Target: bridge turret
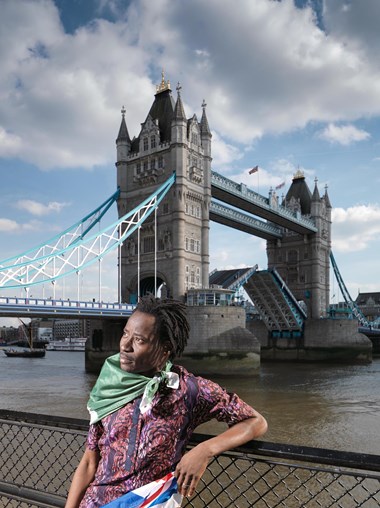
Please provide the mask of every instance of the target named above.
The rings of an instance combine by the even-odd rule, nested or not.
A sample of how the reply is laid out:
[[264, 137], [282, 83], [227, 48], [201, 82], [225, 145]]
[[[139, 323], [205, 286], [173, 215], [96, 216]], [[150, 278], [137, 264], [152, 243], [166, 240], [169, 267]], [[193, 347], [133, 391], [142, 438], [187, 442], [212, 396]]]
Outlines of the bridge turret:
[[181, 87], [178, 82], [177, 89], [177, 99], [174, 110], [173, 118], [171, 126], [171, 137], [173, 143], [180, 143], [184, 144], [187, 143], [187, 121], [181, 97]]
[[211, 157], [211, 141], [212, 135], [209, 126], [206, 113], [206, 108], [207, 104], [206, 104], [205, 100], [203, 100], [202, 105], [202, 115], [200, 124], [202, 144], [204, 151], [206, 156]]
[[[155, 291], [155, 260], [157, 264], [157, 288], [163, 283], [169, 296], [182, 299], [189, 288], [197, 289], [208, 285], [209, 259], [209, 209], [211, 197], [211, 135], [205, 117], [200, 124], [195, 114], [188, 120], [183, 106], [180, 86], [177, 87], [177, 101], [173, 99], [169, 81], [162, 74], [161, 82], [157, 87], [154, 101], [145, 120], [142, 124], [139, 136], [130, 142], [130, 150], [125, 164], [128, 170], [121, 171], [122, 159], [117, 163], [121, 194], [118, 203], [120, 216], [137, 206], [176, 171], [176, 182], [160, 205], [157, 215], [157, 231], [152, 218], [147, 220], [140, 230], [127, 239], [122, 248], [119, 263], [122, 301], [133, 303], [136, 299], [138, 291], [142, 294]], [[207, 140], [207, 147], [202, 146]]]
[[128, 131], [125, 119], [125, 115], [126, 111], [123, 105], [121, 112], [122, 114], [122, 119], [118, 135], [116, 140], [117, 152], [117, 162], [126, 161], [131, 146], [131, 142]]
[[305, 180], [305, 176], [301, 171], [297, 171], [294, 177], [283, 204], [297, 216], [306, 216], [313, 220], [317, 229], [316, 233], [305, 235], [298, 234], [293, 231], [285, 230], [281, 242], [273, 240], [267, 242], [268, 268], [276, 268], [296, 298], [305, 302], [308, 310], [308, 318], [318, 318], [325, 316], [329, 302], [329, 272], [330, 266], [329, 259], [331, 247], [331, 204], [327, 208], [325, 195], [321, 199], [316, 180], [312, 195]]
[[[125, 119], [125, 115], [126, 111], [123, 105], [121, 110], [122, 118], [120, 127], [118, 135], [116, 140], [117, 158], [116, 166], [117, 168], [117, 184], [118, 188], [122, 190], [126, 188], [127, 170], [127, 160], [130, 152], [131, 146], [131, 142], [126, 123]], [[125, 195], [119, 197], [123, 199], [118, 199], [118, 204], [119, 216], [123, 216], [126, 212], [125, 201]]]

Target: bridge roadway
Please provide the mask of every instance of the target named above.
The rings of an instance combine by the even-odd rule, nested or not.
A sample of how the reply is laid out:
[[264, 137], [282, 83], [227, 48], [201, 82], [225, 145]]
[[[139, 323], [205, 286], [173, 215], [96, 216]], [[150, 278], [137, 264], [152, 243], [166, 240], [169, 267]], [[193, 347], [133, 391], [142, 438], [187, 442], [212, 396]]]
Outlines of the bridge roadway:
[[261, 220], [261, 225], [253, 224], [252, 220], [245, 222], [243, 214], [238, 218], [237, 216], [233, 217], [233, 211], [230, 207], [231, 212], [228, 218], [226, 211], [219, 210], [215, 206], [211, 208], [210, 218], [215, 221], [258, 236], [267, 239], [279, 238], [279, 226], [301, 234], [317, 233], [317, 228], [312, 220], [304, 217], [280, 205], [275, 200], [272, 204], [269, 199], [262, 196], [249, 188], [244, 184], [239, 184], [225, 177], [214, 171], [211, 171], [211, 194], [213, 198], [233, 206], [234, 207], [267, 220], [275, 226], [268, 225], [263, 227], [265, 223]]
[[136, 305], [121, 303], [114, 303], [90, 301], [60, 300], [37, 298], [26, 298], [8, 297], [0, 296], [0, 317], [28, 317], [33, 318], [37, 317], [52, 318], [105, 318], [109, 319], [112, 318], [129, 317]]

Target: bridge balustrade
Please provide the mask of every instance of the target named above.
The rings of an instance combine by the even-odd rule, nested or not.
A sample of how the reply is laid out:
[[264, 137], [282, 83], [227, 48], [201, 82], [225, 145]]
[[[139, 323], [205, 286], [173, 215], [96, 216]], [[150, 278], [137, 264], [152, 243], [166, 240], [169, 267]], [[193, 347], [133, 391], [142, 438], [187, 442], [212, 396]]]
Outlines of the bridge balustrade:
[[49, 314], [60, 315], [74, 314], [77, 315], [81, 314], [94, 316], [99, 315], [121, 315], [125, 316], [130, 315], [136, 305], [124, 303], [110, 302], [86, 301], [55, 299], [50, 299], [23, 297], [0, 297], [0, 315], [17, 315], [21, 316], [25, 313], [32, 315], [45, 315]]
[[[380, 456], [361, 454], [256, 441], [215, 458], [209, 466], [192, 498], [184, 500], [183, 507], [204, 508], [252, 508], [276, 507], [287, 508], [314, 508], [318, 506], [325, 508], [373, 508], [380, 505]], [[46, 508], [63, 507], [73, 473], [83, 453], [88, 426], [88, 421], [66, 418], [0, 410], [0, 507], [5, 508]], [[210, 437], [195, 433], [191, 442], [190, 447]]]
[[286, 217], [305, 226], [312, 231], [316, 231], [317, 230], [314, 222], [310, 219], [303, 217], [299, 214], [281, 205], [272, 206], [269, 199], [262, 196], [245, 185], [241, 183], [239, 184], [213, 171], [212, 172], [212, 185], [218, 186], [219, 188], [228, 190], [228, 191], [237, 196], [243, 196], [248, 200], [260, 206], [261, 208], [272, 211], [280, 216]]

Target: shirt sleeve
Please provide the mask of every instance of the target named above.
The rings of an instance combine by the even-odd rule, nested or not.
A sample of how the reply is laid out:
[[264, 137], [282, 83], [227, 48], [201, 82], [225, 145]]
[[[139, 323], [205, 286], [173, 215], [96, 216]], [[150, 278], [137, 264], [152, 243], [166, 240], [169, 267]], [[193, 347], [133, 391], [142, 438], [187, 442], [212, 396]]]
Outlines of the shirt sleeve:
[[86, 443], [87, 448], [93, 451], [95, 451], [99, 450], [99, 446], [98, 444], [99, 440], [103, 433], [103, 428], [102, 424], [99, 422], [94, 424], [90, 425]]
[[256, 416], [253, 408], [243, 401], [237, 394], [228, 392], [223, 388], [217, 384], [209, 380], [202, 378], [198, 378], [199, 395], [195, 410], [195, 416], [197, 420], [197, 426], [214, 418], [221, 422], [224, 422], [231, 426], [244, 420]]

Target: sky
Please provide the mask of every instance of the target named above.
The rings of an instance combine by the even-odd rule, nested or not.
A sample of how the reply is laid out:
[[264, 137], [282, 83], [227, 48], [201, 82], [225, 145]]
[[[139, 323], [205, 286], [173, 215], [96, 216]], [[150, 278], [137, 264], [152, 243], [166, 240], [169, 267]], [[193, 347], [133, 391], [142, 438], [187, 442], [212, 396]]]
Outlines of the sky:
[[[46, 241], [93, 210], [116, 190], [115, 143], [121, 120], [121, 109], [124, 105], [129, 134], [136, 137], [154, 99], [155, 87], [160, 83], [162, 68], [176, 98], [176, 83], [180, 82], [186, 117], [201, 116], [203, 99], [207, 104], [207, 115], [212, 134], [212, 169], [267, 196], [271, 188], [285, 182], [285, 194], [296, 171], [302, 171], [312, 192], [316, 181], [322, 196], [326, 186], [332, 206], [332, 249], [343, 278], [353, 300], [359, 292], [380, 291], [380, 83], [379, 36], [380, 1], [374, 0], [157, 0], [0, 0], [0, 261]], [[265, 241], [211, 222], [210, 239], [210, 270], [257, 265], [264, 270], [267, 266]], [[117, 301], [116, 256], [107, 258], [102, 293], [104, 300]], [[84, 282], [83, 296], [96, 297], [98, 277], [90, 276]], [[342, 299], [335, 279], [330, 282], [332, 303]], [[61, 289], [63, 297], [72, 296], [69, 285]], [[1, 290], [0, 295], [12, 296], [16, 290]], [[109, 225], [117, 218], [116, 206], [110, 216]], [[248, 170], [258, 164], [259, 172], [250, 175]]]

